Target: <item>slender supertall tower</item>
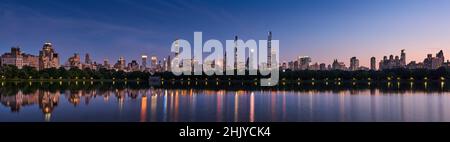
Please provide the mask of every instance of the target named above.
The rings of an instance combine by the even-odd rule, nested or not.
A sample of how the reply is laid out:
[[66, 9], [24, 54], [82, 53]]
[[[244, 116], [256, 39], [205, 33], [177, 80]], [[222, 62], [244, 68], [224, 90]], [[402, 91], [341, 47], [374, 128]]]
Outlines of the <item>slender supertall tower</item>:
[[227, 67], [227, 55], [225, 51], [223, 62], [223, 68], [225, 72], [228, 68]]
[[238, 50], [238, 46], [237, 39], [238, 41], [238, 36], [235, 36], [235, 40], [234, 41], [235, 45], [234, 54], [234, 69], [237, 69], [238, 61], [238, 54], [237, 56], [238, 52], [237, 54]]
[[268, 51], [267, 66], [269, 68], [271, 68], [272, 52], [271, 43], [272, 37], [272, 33], [273, 32], [269, 31], [268, 36], [268, 43], [267, 48], [268, 46]]

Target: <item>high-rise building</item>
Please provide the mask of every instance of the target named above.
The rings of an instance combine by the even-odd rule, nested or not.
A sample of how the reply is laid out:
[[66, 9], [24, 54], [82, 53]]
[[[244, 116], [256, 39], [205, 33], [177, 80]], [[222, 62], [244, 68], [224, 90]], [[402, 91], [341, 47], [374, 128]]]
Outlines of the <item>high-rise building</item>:
[[355, 71], [359, 69], [359, 59], [355, 58], [357, 57], [352, 57], [350, 60], [350, 69], [351, 71]]
[[345, 64], [346, 63], [340, 62], [339, 63], [337, 59], [333, 61], [332, 68], [334, 70], [347, 70], [347, 68]]
[[294, 70], [294, 63], [295, 62], [291, 61], [287, 63], [289, 64], [288, 65], [287, 69], [292, 70], [290, 71]]
[[370, 70], [376, 70], [376, 58], [375, 57], [371, 57], [370, 63], [371, 65], [370, 66]]
[[227, 67], [227, 55], [225, 51], [224, 55], [223, 64], [223, 70], [225, 71], [230, 68]]
[[110, 69], [111, 67], [110, 63], [109, 65], [109, 60], [105, 58], [104, 60], [103, 67], [106, 69]]
[[327, 67], [325, 63], [322, 63], [318, 66], [320, 66], [320, 70], [325, 71], [323, 70], [327, 70]]
[[406, 68], [409, 69], [423, 69], [424, 68], [424, 64], [422, 63], [416, 63], [416, 61], [412, 61], [408, 64], [407, 64]]
[[128, 67], [128, 71], [139, 71], [139, 65], [136, 60], [133, 60], [128, 64], [127, 69]]
[[288, 69], [288, 65], [284, 60], [283, 62], [280, 67], [281, 67], [282, 70], [284, 70]]
[[19, 68], [20, 69], [25, 66], [27, 66], [37, 68], [39, 67], [38, 61], [38, 57], [33, 55], [27, 54], [21, 52], [19, 47], [12, 47], [10, 53], [6, 53], [4, 54], [0, 57], [1, 59], [0, 61], [1, 65], [13, 65]]
[[309, 66], [311, 62], [311, 58], [308, 56], [299, 56], [298, 58], [299, 68], [297, 69], [301, 70], [305, 70], [309, 69]]
[[162, 69], [163, 72], [167, 71], [168, 65], [167, 59], [165, 58], [163, 58]]
[[272, 37], [272, 33], [273, 32], [269, 31], [268, 36], [268, 43], [267, 48], [268, 46], [268, 51], [267, 66], [269, 68], [271, 68], [272, 60], [272, 49], [271, 47], [272, 43], [271, 45]]
[[57, 54], [53, 48], [52, 43], [46, 42], [43, 46], [42, 50], [40, 51], [39, 58], [39, 68], [40, 70], [50, 68], [58, 68], [60, 65], [59, 59], [59, 55]]
[[317, 63], [310, 65], [308, 69], [308, 70], [312, 70], [317, 71], [315, 70], [320, 70], [320, 65]]
[[167, 59], [167, 64], [165, 72], [166, 71], [171, 71], [171, 59], [170, 54]]
[[86, 53], [85, 58], [85, 64], [89, 65], [92, 64], [92, 61], [90, 57], [89, 53]]
[[405, 68], [406, 66], [406, 54], [403, 49], [402, 51], [401, 49], [401, 57], [397, 56], [395, 56], [395, 59], [393, 55], [390, 55], [388, 60], [387, 56], [384, 56], [383, 60], [380, 61], [379, 65], [379, 69], [381, 70], [390, 69], [401, 68]]
[[147, 55], [142, 55], [141, 58], [142, 59], [141, 66], [141, 70], [144, 71], [146, 70], [147, 66], [147, 57], [148, 59]]
[[151, 56], [151, 64], [152, 68], [156, 68], [158, 65], [158, 61], [157, 56]]
[[405, 67], [406, 65], [406, 53], [404, 51], [406, 50], [402, 49], [401, 52], [400, 65], [401, 67]]
[[436, 57], [432, 57], [432, 54], [428, 54], [426, 59], [424, 59], [423, 63], [425, 68], [428, 69], [437, 69], [441, 67], [442, 66], [443, 66], [445, 59], [444, 55], [442, 50], [440, 50], [436, 55]]
[[94, 68], [96, 67], [93, 67], [97, 65], [94, 65], [92, 60], [88, 52], [87, 54], [86, 52], [85, 57], [85, 62], [86, 63], [82, 64], [82, 68], [96, 69]]
[[238, 63], [238, 46], [237, 39], [238, 41], [238, 36], [235, 36], [234, 45], [234, 55], [233, 53], [234, 57], [234, 68], [232, 69], [237, 69]]
[[67, 62], [66, 64], [66, 68], [76, 68], [81, 69], [82, 67], [81, 60], [79, 54], [75, 53], [72, 57], [69, 57]]
[[119, 70], [123, 70], [121, 71], [125, 70], [126, 66], [126, 62], [124, 58], [125, 57], [120, 57], [116, 64], [114, 65], [114, 69]]

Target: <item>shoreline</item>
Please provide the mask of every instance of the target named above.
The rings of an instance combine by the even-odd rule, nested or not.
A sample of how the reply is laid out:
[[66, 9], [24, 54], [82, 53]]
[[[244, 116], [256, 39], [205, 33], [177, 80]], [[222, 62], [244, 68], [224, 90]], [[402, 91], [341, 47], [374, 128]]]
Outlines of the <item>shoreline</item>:
[[[66, 82], [88, 82], [86, 81], [93, 82], [154, 82], [149, 80], [123, 79], [0, 79], [0, 82], [61, 82], [59, 81]], [[433, 79], [425, 80], [400, 80], [394, 79], [396, 80], [279, 80], [279, 83], [283, 82], [290, 83], [307, 82], [305, 83], [314, 82], [318, 83], [333, 82], [450, 82], [450, 80]], [[258, 82], [261, 80], [227, 80], [207, 79], [209, 80], [201, 79], [182, 80], [168, 79], [163, 79], [158, 81], [163, 82], [218, 82], [216, 81], [223, 82]]]

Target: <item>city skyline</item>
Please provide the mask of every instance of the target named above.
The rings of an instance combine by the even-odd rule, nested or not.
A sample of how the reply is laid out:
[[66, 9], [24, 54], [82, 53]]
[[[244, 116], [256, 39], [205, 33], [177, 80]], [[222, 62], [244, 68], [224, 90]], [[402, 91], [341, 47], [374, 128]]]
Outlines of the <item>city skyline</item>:
[[[57, 68], [62, 67], [68, 69], [73, 68], [77, 68], [81, 69], [88, 68], [96, 70], [102, 68], [129, 71], [150, 71], [155, 72], [170, 71], [171, 58], [175, 57], [177, 53], [171, 53], [161, 58], [155, 55], [142, 54], [139, 56], [130, 60], [125, 59], [123, 56], [117, 57], [116, 63], [114, 59], [105, 58], [101, 61], [96, 61], [91, 58], [91, 54], [87, 52], [84, 58], [80, 57], [80, 53], [73, 53], [73, 55], [68, 57], [61, 57], [57, 51], [53, 48], [53, 44], [50, 42], [45, 42], [37, 55], [30, 53], [22, 52], [21, 48], [17, 46], [10, 47], [10, 52], [2, 53], [0, 57], [0, 65], [15, 65], [20, 69], [24, 66], [30, 66], [40, 70], [50, 68]], [[434, 55], [431, 53], [427, 53], [423, 60], [407, 60], [408, 56], [403, 48], [399, 55], [393, 54], [385, 55], [381, 58], [372, 56], [369, 60], [370, 64], [369, 66], [360, 65], [360, 59], [355, 56], [349, 57], [350, 61], [346, 65], [347, 61], [341, 61], [336, 58], [330, 63], [313, 61], [310, 56], [299, 56], [291, 60], [279, 62], [279, 68], [283, 70], [289, 69], [292, 70], [345, 70], [349, 71], [366, 70], [378, 70], [402, 68], [413, 69], [419, 69], [423, 68], [428, 69], [437, 69], [440, 67], [450, 67], [450, 60], [446, 58], [442, 49]], [[273, 34], [269, 31], [268, 38], [270, 43]], [[219, 61], [213, 64], [226, 63], [226, 60]], [[193, 59], [192, 67], [195, 66], [196, 61]], [[234, 68], [239, 69], [235, 61]], [[268, 54], [269, 59], [272, 55], [273, 54]], [[245, 68], [247, 68], [248, 64], [245, 64]], [[235, 40], [239, 39], [236, 35]], [[237, 56], [236, 52], [233, 56]], [[251, 55], [245, 55], [248, 57]]]
[[423, 60], [423, 53], [435, 53], [442, 49], [444, 54], [448, 55], [450, 28], [445, 25], [450, 25], [449, 1], [386, 1], [385, 3], [372, 1], [357, 2], [351, 1], [328, 1], [324, 2], [304, 1], [292, 1], [288, 3], [269, 1], [252, 2], [224, 1], [196, 1], [188, 2], [175, 0], [171, 1], [125, 1], [117, 0], [105, 2], [76, 1], [64, 2], [49, 0], [34, 2], [17, 0], [13, 1], [6, 0], [0, 7], [0, 31], [8, 31], [0, 33], [0, 53], [8, 52], [10, 46], [20, 46], [25, 53], [36, 53], [43, 42], [53, 42], [61, 56], [68, 57], [75, 53], [83, 54], [90, 52], [94, 60], [98, 62], [106, 58], [113, 62], [118, 57], [122, 56], [127, 60], [139, 60], [139, 56], [143, 54], [152, 55], [164, 55], [157, 58], [163, 59], [169, 52], [171, 42], [177, 38], [190, 39], [195, 31], [203, 31], [206, 39], [212, 38], [222, 40], [232, 39], [236, 35], [244, 40], [253, 39], [267, 39], [266, 31], [274, 32], [273, 38], [280, 41], [280, 61], [288, 61], [304, 55], [310, 56], [317, 62], [331, 63], [335, 59], [347, 62], [350, 57], [356, 56], [360, 61], [360, 65], [370, 67], [370, 58], [374, 56], [380, 59], [385, 55], [404, 49], [408, 52], [407, 64], [412, 60], [419, 61]]

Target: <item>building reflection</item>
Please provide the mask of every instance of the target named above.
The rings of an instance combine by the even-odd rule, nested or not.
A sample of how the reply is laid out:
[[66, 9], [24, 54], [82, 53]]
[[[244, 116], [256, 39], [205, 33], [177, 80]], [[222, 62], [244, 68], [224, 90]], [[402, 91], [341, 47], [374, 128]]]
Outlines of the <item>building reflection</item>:
[[[333, 87], [329, 89], [304, 88], [297, 90], [289, 90], [289, 88], [273, 89], [249, 89], [245, 90], [237, 89], [224, 90], [220, 89], [201, 89], [155, 88], [151, 87], [135, 88], [126, 87], [90, 88], [48, 89], [50, 88], [26, 89], [0, 89], [0, 103], [5, 107], [9, 108], [12, 113], [19, 113], [26, 108], [34, 109], [29, 106], [38, 106], [39, 110], [45, 121], [50, 121], [57, 115], [63, 115], [56, 109], [60, 103], [68, 104], [63, 106], [72, 106], [76, 109], [92, 109], [101, 105], [102, 113], [120, 113], [119, 115], [136, 121], [145, 122], [150, 121], [154, 122], [165, 121], [173, 122], [182, 121], [218, 121], [251, 122], [268, 120], [273, 121], [306, 120], [316, 120], [325, 116], [340, 121], [347, 121], [358, 120], [362, 117], [366, 117], [372, 120], [383, 120], [383, 115], [388, 115], [394, 119], [409, 121], [425, 120], [410, 112], [416, 111], [426, 112], [428, 108], [433, 110], [439, 108], [442, 114], [429, 116], [441, 120], [450, 120], [450, 112], [431, 102], [438, 102], [443, 106], [450, 107], [441, 101], [450, 100], [442, 94], [448, 94], [449, 90], [448, 82], [409, 82], [397, 82], [379, 84], [373, 83], [367, 88], [358, 89], [359, 82], [355, 87], [349, 82], [349, 88], [345, 88], [345, 83], [339, 86], [328, 85]], [[324, 87], [317, 83], [314, 87]], [[34, 83], [30, 86], [41, 85], [38, 83]], [[436, 94], [427, 96], [423, 94]], [[137, 105], [129, 105], [133, 102]], [[125, 104], [127, 106], [124, 112]]]
[[141, 107], [140, 118], [140, 122], [146, 122], [147, 120], [147, 96], [145, 95], [143, 95], [141, 99]]
[[10, 107], [11, 111], [14, 112], [19, 112], [22, 107], [27, 106], [35, 105], [37, 104], [44, 115], [44, 120], [46, 121], [50, 121], [53, 110], [58, 106], [60, 94], [59, 92], [54, 92], [54, 93], [47, 91], [43, 91], [39, 90], [32, 93], [27, 94], [23, 94], [23, 93], [24, 92], [20, 91], [15, 95], [13, 96], [9, 96], [1, 95], [0, 98], [1, 103], [5, 106]]
[[12, 112], [19, 112], [22, 107], [32, 105], [37, 103], [39, 99], [39, 93], [37, 92], [30, 94], [24, 95], [22, 91], [18, 91], [16, 95], [1, 95], [0, 98], [2, 104], [10, 108]]

